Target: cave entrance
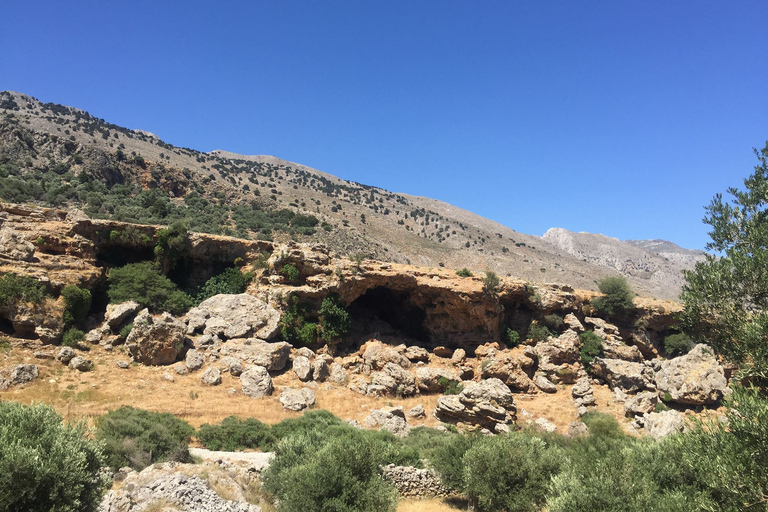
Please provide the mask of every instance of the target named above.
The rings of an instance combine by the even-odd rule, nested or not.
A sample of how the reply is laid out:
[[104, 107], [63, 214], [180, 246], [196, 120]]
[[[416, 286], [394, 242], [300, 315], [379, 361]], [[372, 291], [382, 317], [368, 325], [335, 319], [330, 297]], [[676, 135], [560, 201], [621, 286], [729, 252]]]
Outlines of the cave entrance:
[[361, 336], [376, 332], [385, 335], [410, 338], [422, 342], [429, 342], [429, 336], [424, 326], [426, 318], [426, 312], [422, 308], [411, 302], [409, 292], [392, 290], [384, 287], [377, 287], [369, 290], [351, 303], [348, 309], [352, 318], [352, 332]]
[[8, 335], [11, 336], [15, 335], [15, 330], [11, 321], [1, 316], [0, 317], [0, 334]]

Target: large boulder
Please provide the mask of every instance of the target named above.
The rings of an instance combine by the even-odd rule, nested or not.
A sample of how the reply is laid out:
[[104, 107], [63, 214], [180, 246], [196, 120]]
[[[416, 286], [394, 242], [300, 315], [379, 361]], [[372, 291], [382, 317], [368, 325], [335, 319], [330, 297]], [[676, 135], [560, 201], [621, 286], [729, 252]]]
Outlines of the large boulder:
[[249, 368], [240, 375], [240, 379], [243, 393], [248, 396], [254, 398], [258, 398], [271, 395], [274, 390], [272, 380], [266, 368], [262, 366], [254, 366]]
[[130, 301], [118, 304], [109, 304], [106, 308], [104, 323], [114, 332], [133, 315], [134, 315], [140, 310], [140, 305], [134, 301]]
[[281, 393], [279, 399], [282, 405], [285, 409], [297, 412], [304, 410], [312, 406], [316, 403], [316, 398], [314, 392], [308, 388], [303, 388], [299, 390], [296, 390], [292, 388], [285, 388]]
[[658, 401], [657, 392], [645, 391], [639, 393], [636, 395], [627, 399], [624, 404], [624, 408], [626, 416], [640, 416], [655, 411]]
[[280, 313], [263, 301], [251, 295], [245, 294], [222, 294], [211, 297], [189, 311], [186, 316], [189, 333], [204, 331], [215, 331], [208, 334], [215, 334], [224, 339], [253, 337], [265, 340], [272, 339], [279, 331]]
[[13, 367], [10, 374], [10, 385], [23, 385], [31, 382], [39, 376], [39, 370], [36, 364], [21, 364]]
[[592, 366], [595, 375], [605, 380], [612, 389], [619, 388], [625, 392], [632, 393], [647, 389], [654, 390], [652, 369], [641, 363], [616, 359], [600, 358], [596, 358]]
[[76, 370], [81, 372], [85, 372], [89, 371], [93, 369], [93, 362], [89, 359], [80, 356], [76, 356], [71, 359], [69, 363], [69, 367]]
[[125, 348], [135, 361], [148, 365], [166, 365], [175, 362], [184, 345], [185, 335], [185, 326], [168, 313], [164, 313], [159, 317], [152, 317], [145, 308], [134, 320], [134, 327], [126, 339]]
[[387, 363], [393, 363], [403, 368], [409, 368], [411, 364], [410, 360], [405, 356], [392, 347], [384, 344], [376, 340], [372, 340], [365, 344], [362, 356], [365, 363], [372, 368], [376, 370], [382, 370]]
[[475, 382], [471, 382], [466, 385], [460, 394], [443, 396], [438, 399], [434, 414], [438, 420], [450, 423], [463, 422], [488, 428], [495, 431], [497, 425], [510, 423], [514, 421], [516, 416], [516, 408], [512, 394], [508, 386], [498, 378], [493, 378]]
[[670, 435], [684, 430], [685, 426], [684, 416], [680, 412], [673, 410], [669, 410], [657, 413], [655, 412], [645, 413], [642, 417], [646, 434], [656, 439]]
[[534, 389], [534, 385], [527, 373], [523, 369], [523, 365], [528, 363], [527, 358], [523, 361], [518, 357], [509, 353], [508, 351], [500, 351], [482, 360], [481, 365], [481, 373], [480, 377], [483, 379], [499, 379], [505, 384], [518, 390], [525, 391]]
[[201, 382], [206, 385], [215, 386], [221, 384], [222, 380], [221, 373], [219, 369], [215, 367], [209, 367], [201, 376]]
[[541, 365], [549, 364], [554, 365], [572, 364], [581, 360], [579, 349], [580, 343], [576, 332], [569, 329], [557, 338], [552, 337], [535, 345], [535, 352], [539, 359]]
[[461, 381], [460, 377], [453, 371], [446, 368], [418, 367], [416, 370], [416, 376], [418, 380], [418, 388], [421, 393], [432, 393], [443, 392], [447, 384], [451, 381]]
[[292, 367], [294, 372], [299, 379], [304, 382], [308, 381], [312, 379], [313, 371], [312, 365], [310, 361], [307, 357], [303, 356], [298, 356], [294, 358]]
[[378, 410], [374, 410], [364, 419], [363, 425], [369, 428], [377, 428], [388, 431], [398, 437], [407, 437], [410, 431], [410, 427], [406, 422], [404, 410], [400, 405], [396, 407], [388, 407]]
[[659, 391], [665, 394], [665, 400], [683, 404], [696, 405], [707, 405], [719, 402], [728, 391], [727, 383], [723, 368], [718, 362], [710, 348], [702, 344], [698, 344], [692, 348], [688, 354], [663, 362], [660, 370], [656, 374], [656, 384]]
[[278, 371], [283, 369], [286, 365], [289, 359], [291, 345], [286, 342], [268, 342], [258, 339], [238, 340], [232, 340], [222, 345], [220, 352], [221, 356], [230, 356], [235, 357], [246, 363], [264, 367], [271, 371]]

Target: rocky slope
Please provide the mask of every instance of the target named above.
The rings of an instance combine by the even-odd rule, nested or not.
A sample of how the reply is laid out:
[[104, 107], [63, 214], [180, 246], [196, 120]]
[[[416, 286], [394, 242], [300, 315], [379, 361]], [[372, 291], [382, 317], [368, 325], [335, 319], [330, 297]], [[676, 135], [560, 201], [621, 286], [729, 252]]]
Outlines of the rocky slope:
[[[594, 289], [597, 279], [618, 272], [627, 276], [634, 290], [642, 295], [674, 299], [680, 290], [679, 268], [689, 268], [695, 259], [653, 252], [654, 248], [617, 242], [611, 245], [610, 256], [598, 256], [608, 246], [601, 241], [584, 239], [575, 254], [556, 239], [523, 234], [441, 201], [395, 193], [337, 178], [329, 174], [269, 156], [246, 156], [220, 151], [208, 153], [171, 146], [148, 132], [119, 127], [73, 108], [38, 101], [21, 93], [1, 92], [0, 103], [0, 200], [67, 206], [78, 205], [92, 216], [144, 223], [163, 223], [185, 215], [203, 231], [274, 240], [322, 241], [335, 254], [350, 256], [358, 252], [379, 260], [433, 267], [468, 267], [476, 272], [488, 269], [503, 275], [528, 281], [563, 284], [578, 288]], [[275, 213], [282, 209], [305, 216], [300, 224]]]

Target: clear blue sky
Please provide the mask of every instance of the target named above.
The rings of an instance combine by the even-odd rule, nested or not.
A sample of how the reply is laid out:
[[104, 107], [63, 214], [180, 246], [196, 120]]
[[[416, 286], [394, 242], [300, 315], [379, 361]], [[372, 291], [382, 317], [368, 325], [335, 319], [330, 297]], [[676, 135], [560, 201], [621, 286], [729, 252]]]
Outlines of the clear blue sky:
[[315, 1], [225, 2], [6, 0], [0, 3], [0, 88], [24, 92], [42, 100], [78, 107], [119, 125], [151, 131], [170, 143], [205, 151], [224, 149], [246, 154], [271, 154], [359, 182], [447, 201], [526, 233], [539, 235], [553, 226], [626, 238], [666, 238], [689, 248], [702, 248], [709, 238], [700, 218], [713, 195], [744, 179], [757, 163], [751, 148], [764, 146], [768, 133], [768, 2], [762, 1], [462, 1]]

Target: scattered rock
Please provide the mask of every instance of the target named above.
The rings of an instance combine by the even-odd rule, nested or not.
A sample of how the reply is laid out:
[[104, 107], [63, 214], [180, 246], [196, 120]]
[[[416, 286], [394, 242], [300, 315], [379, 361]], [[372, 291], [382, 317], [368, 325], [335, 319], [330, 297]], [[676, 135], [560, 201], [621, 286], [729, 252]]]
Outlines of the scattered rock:
[[164, 313], [158, 318], [152, 318], [146, 309], [138, 314], [134, 321], [134, 327], [126, 340], [126, 349], [133, 359], [146, 365], [166, 365], [175, 362], [184, 345], [185, 329], [184, 325], [168, 313]]
[[493, 378], [467, 384], [459, 395], [451, 395], [439, 397], [434, 415], [438, 420], [451, 423], [461, 422], [493, 428], [500, 423], [506, 424], [514, 421], [516, 412], [513, 396], [509, 388], [500, 379]]
[[281, 393], [279, 398], [281, 403], [285, 409], [298, 412], [307, 409], [316, 403], [315, 393], [310, 388], [302, 388], [301, 390], [297, 390], [290, 388], [286, 388]]
[[11, 385], [22, 385], [31, 382], [39, 376], [39, 370], [36, 364], [22, 364], [14, 366], [11, 371], [9, 381]]
[[421, 418], [425, 417], [426, 413], [425, 409], [422, 404], [418, 404], [410, 409], [407, 414], [409, 418]]
[[403, 368], [409, 368], [411, 364], [410, 360], [405, 356], [389, 346], [385, 345], [377, 340], [366, 342], [362, 357], [365, 363], [375, 370], [381, 370], [389, 362], [393, 363]]
[[344, 384], [347, 380], [347, 374], [342, 365], [337, 362], [333, 362], [330, 367], [330, 380], [338, 384]]
[[523, 364], [527, 365], [527, 361], [521, 361], [520, 357], [512, 354], [506, 351], [500, 351], [482, 360], [480, 367], [482, 371], [480, 375], [482, 379], [491, 379], [496, 378], [518, 390], [525, 391], [532, 389], [534, 385], [527, 373], [523, 369]]
[[235, 377], [239, 377], [242, 373], [244, 369], [240, 360], [230, 356], [221, 358], [221, 362], [229, 373]]
[[570, 423], [568, 427], [567, 436], [572, 438], [581, 436], [588, 435], [588, 428], [586, 424], [581, 421], [575, 421]]
[[185, 358], [185, 363], [187, 367], [191, 371], [195, 371], [200, 369], [204, 365], [205, 359], [201, 353], [194, 349], [191, 349], [187, 351]]
[[165, 372], [164, 374], [163, 372], [162, 378], [166, 381], [170, 382], [174, 382], [175, 380], [175, 378], [169, 373]]
[[657, 439], [679, 432], [683, 431], [685, 426], [684, 417], [680, 412], [673, 410], [669, 410], [658, 413], [654, 412], [644, 414], [642, 418], [647, 435]]
[[215, 386], [221, 384], [222, 380], [221, 373], [219, 369], [215, 367], [209, 367], [201, 376], [201, 382], [206, 385]]
[[537, 375], [534, 380], [535, 385], [542, 391], [546, 393], [555, 393], [557, 390], [557, 386], [544, 376], [542, 375]]
[[466, 352], [465, 350], [461, 348], [457, 348], [453, 353], [451, 357], [451, 359], [452, 363], [456, 364], [460, 364], [465, 360], [466, 356]]
[[119, 304], [111, 304], [107, 305], [105, 314], [104, 323], [114, 332], [131, 317], [137, 313], [141, 307], [136, 301], [130, 301]]
[[187, 313], [187, 323], [190, 334], [205, 330], [213, 331], [227, 339], [253, 337], [264, 340], [270, 340], [279, 332], [280, 313], [263, 301], [251, 295], [244, 294], [224, 294], [216, 295], [207, 299]]
[[420, 361], [425, 362], [429, 362], [429, 352], [425, 348], [417, 346], [410, 346], [405, 349], [404, 356], [412, 362], [418, 362]]
[[80, 356], [76, 356], [69, 361], [69, 367], [76, 370], [81, 372], [85, 372], [89, 371], [93, 369], [93, 362], [90, 360]]
[[532, 423], [539, 429], [544, 432], [551, 433], [556, 432], [557, 428], [555, 424], [543, 417], [540, 417]]
[[368, 417], [367, 416], [363, 423], [367, 428], [377, 428], [388, 431], [398, 437], [407, 437], [410, 431], [410, 427], [405, 420], [405, 415], [401, 406], [396, 407], [388, 407], [378, 410], [371, 411]]
[[183, 376], [188, 375], [190, 372], [189, 368], [184, 362], [180, 362], [175, 364], [172, 367], [176, 374]]
[[654, 411], [658, 402], [658, 396], [656, 392], [644, 391], [627, 399], [624, 404], [624, 409], [627, 416], [640, 416]]
[[266, 368], [270, 371], [280, 371], [285, 367], [289, 359], [291, 345], [286, 342], [268, 342], [257, 339], [241, 339], [239, 340], [231, 340], [222, 346], [220, 352], [221, 356], [230, 356], [235, 357], [244, 362], [258, 366], [262, 366]]
[[682, 404], [697, 405], [705, 405], [718, 403], [729, 391], [723, 368], [718, 362], [710, 348], [702, 344], [697, 344], [687, 354], [661, 363], [661, 369], [656, 375], [657, 388], [662, 393], [668, 393], [671, 398], [670, 401]]
[[644, 364], [616, 359], [596, 358], [592, 367], [595, 374], [605, 380], [611, 388], [620, 388], [626, 392], [631, 393], [647, 389], [652, 390], [656, 388], [653, 384], [653, 374]]
[[130, 362], [121, 360], [119, 361], [117, 361], [116, 364], [119, 368], [124, 369], [129, 369], [130, 367]]
[[325, 357], [317, 357], [312, 364], [312, 378], [318, 382], [322, 382], [326, 380], [330, 374], [328, 359]]
[[438, 346], [433, 349], [433, 354], [434, 354], [439, 357], [444, 358], [451, 358], [453, 354], [452, 350], [446, 347], [442, 346]]
[[68, 347], [62, 347], [55, 358], [64, 364], [68, 364], [74, 358], [76, 354], [72, 348]]
[[94, 345], [99, 344], [102, 340], [102, 332], [98, 329], [90, 329], [85, 335], [85, 341], [90, 344]]
[[254, 366], [249, 368], [241, 374], [240, 379], [243, 393], [248, 396], [254, 398], [259, 398], [265, 396], [271, 395], [273, 391], [273, 385], [272, 380], [266, 368], [262, 366]]

